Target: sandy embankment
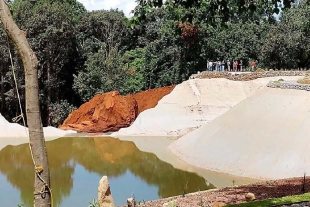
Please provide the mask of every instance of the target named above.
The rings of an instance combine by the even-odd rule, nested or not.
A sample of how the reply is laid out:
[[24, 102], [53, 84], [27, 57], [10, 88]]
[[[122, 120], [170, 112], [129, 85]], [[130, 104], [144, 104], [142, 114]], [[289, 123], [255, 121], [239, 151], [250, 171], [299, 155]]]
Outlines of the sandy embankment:
[[121, 129], [118, 132], [112, 133], [112, 136], [118, 137], [123, 136], [160, 136], [179, 137], [198, 128], [203, 125], [208, 123], [220, 116], [241, 102], [259, 91], [264, 89], [269, 81], [282, 79], [287, 80], [296, 80], [301, 77], [295, 76], [294, 77], [288, 76], [279, 76], [277, 77], [259, 78], [259, 79], [248, 81], [234, 81], [222, 78], [214, 79], [194, 79], [186, 81], [176, 86], [172, 92], [161, 99], [156, 107], [145, 111], [141, 113], [130, 127]]
[[[24, 143], [28, 142], [28, 136], [29, 138], [28, 132], [28, 128], [25, 127], [16, 123], [12, 123], [8, 122], [0, 113], [0, 140], [1, 138], [0, 145], [0, 149], [1, 149], [7, 145], [15, 145]], [[45, 127], [43, 128], [44, 134], [44, 136], [46, 140], [51, 140], [60, 137], [68, 136], [67, 135], [76, 133], [75, 131], [69, 130], [62, 130], [52, 127]]]
[[310, 140], [309, 136], [310, 132], [310, 93], [307, 91], [284, 89], [265, 88], [242, 102], [227, 112], [210, 123], [184, 136], [170, 145], [170, 150], [187, 163], [207, 169], [218, 171], [235, 175], [255, 178], [278, 179], [290, 177], [297, 177], [310, 172], [310, 156], [308, 148]]

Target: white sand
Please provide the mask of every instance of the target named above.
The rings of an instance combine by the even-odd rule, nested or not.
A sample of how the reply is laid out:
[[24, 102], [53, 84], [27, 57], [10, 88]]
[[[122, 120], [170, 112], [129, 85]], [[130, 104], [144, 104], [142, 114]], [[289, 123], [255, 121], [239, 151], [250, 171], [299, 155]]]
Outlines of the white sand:
[[[0, 113], [0, 138], [28, 138], [28, 128], [22, 126], [16, 123], [12, 123], [8, 122]], [[75, 131], [69, 130], [62, 130], [52, 127], [44, 127], [43, 129], [45, 138], [53, 138], [62, 137], [71, 134], [76, 133]]]
[[301, 77], [277, 77], [263, 78], [250, 81], [233, 81], [226, 79], [194, 79], [186, 81], [176, 86], [172, 92], [161, 99], [156, 107], [145, 111], [141, 113], [130, 127], [121, 129], [118, 132], [112, 133], [112, 136], [118, 137], [123, 136], [163, 136], [180, 137], [193, 130], [213, 120], [258, 91], [266, 88], [266, 84], [271, 80], [277, 80], [281, 78], [285, 80], [296, 80]]
[[265, 88], [236, 106], [223, 115], [209, 123], [177, 140], [169, 146], [170, 150], [186, 162], [203, 168], [245, 177], [276, 179], [291, 177], [301, 176], [305, 173], [310, 174], [310, 155], [309, 151], [310, 135], [310, 92], [298, 90], [289, 90]]

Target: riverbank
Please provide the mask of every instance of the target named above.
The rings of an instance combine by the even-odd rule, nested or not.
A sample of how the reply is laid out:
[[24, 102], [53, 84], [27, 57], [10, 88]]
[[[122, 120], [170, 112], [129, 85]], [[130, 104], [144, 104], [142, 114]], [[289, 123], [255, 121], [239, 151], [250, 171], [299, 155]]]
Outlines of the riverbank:
[[[303, 181], [303, 177], [298, 177], [300, 178], [295, 178], [276, 180], [265, 181], [253, 184], [247, 185], [227, 187], [221, 189], [204, 191], [183, 195], [152, 201], [148, 201], [144, 203], [137, 205], [139, 207], [162, 207], [166, 203], [173, 203], [175, 202], [178, 207], [191, 207], [212, 206], [216, 206], [216, 203], [235, 204], [246, 202], [245, 195], [248, 193], [253, 193], [257, 200], [262, 200], [272, 198], [277, 198], [291, 195], [295, 195], [302, 194]], [[305, 192], [310, 192], [310, 177], [306, 177], [305, 184]]]

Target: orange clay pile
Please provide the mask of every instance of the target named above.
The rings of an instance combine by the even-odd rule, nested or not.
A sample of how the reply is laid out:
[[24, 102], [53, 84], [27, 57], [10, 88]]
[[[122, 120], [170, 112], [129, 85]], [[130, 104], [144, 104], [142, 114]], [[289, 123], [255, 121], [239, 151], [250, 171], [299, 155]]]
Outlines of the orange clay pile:
[[170, 93], [174, 88], [174, 86], [170, 86], [144, 91], [138, 93], [125, 96], [120, 95], [117, 91], [114, 91], [102, 94], [98, 94], [89, 101], [80, 106], [81, 107], [72, 112], [60, 127], [60, 129], [69, 129], [74, 130], [78, 132], [93, 133], [100, 133], [117, 131], [121, 128], [127, 127], [131, 125], [135, 120], [138, 115], [145, 110], [155, 107], [159, 101], [166, 95]]

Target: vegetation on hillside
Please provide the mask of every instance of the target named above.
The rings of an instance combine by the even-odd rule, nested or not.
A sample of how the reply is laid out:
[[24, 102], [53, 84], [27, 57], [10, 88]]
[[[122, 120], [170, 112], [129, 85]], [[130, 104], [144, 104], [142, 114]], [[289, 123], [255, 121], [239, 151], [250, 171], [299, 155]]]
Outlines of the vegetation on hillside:
[[231, 205], [227, 205], [227, 207], [263, 207], [274, 206], [289, 205], [294, 203], [298, 203], [307, 202], [310, 200], [310, 193], [304, 193], [306, 194], [288, 196], [279, 198], [268, 199], [259, 201], [249, 202]]
[[[249, 63], [253, 60], [257, 60], [261, 68], [283, 69], [309, 68], [310, 40], [310, 7], [307, 0], [298, 1], [289, 9], [284, 9], [278, 19], [272, 15], [279, 12], [271, 0], [269, 5], [239, 5], [240, 1], [230, 1], [229, 5], [230, 10], [225, 13], [225, 5], [216, 15], [212, 1], [168, 1], [163, 5], [155, 8], [145, 4], [141, 0], [135, 11], [135, 16], [129, 20], [118, 10], [87, 12], [83, 5], [74, 0], [42, 0], [36, 1], [16, 0], [9, 4], [14, 18], [20, 28], [27, 32], [27, 37], [40, 62], [39, 73], [40, 96], [43, 125], [59, 125], [71, 110], [92, 98], [95, 94], [116, 90], [123, 94], [133, 93], [152, 88], [180, 83], [188, 78], [192, 74], [206, 69], [207, 60], [242, 60], [245, 67], [249, 67]], [[1, 26], [0, 31], [0, 113], [9, 119], [19, 115], [17, 97], [12, 76], [8, 47], [11, 49], [18, 80], [18, 86], [24, 103], [24, 84], [23, 65], [13, 45], [7, 38]]]

